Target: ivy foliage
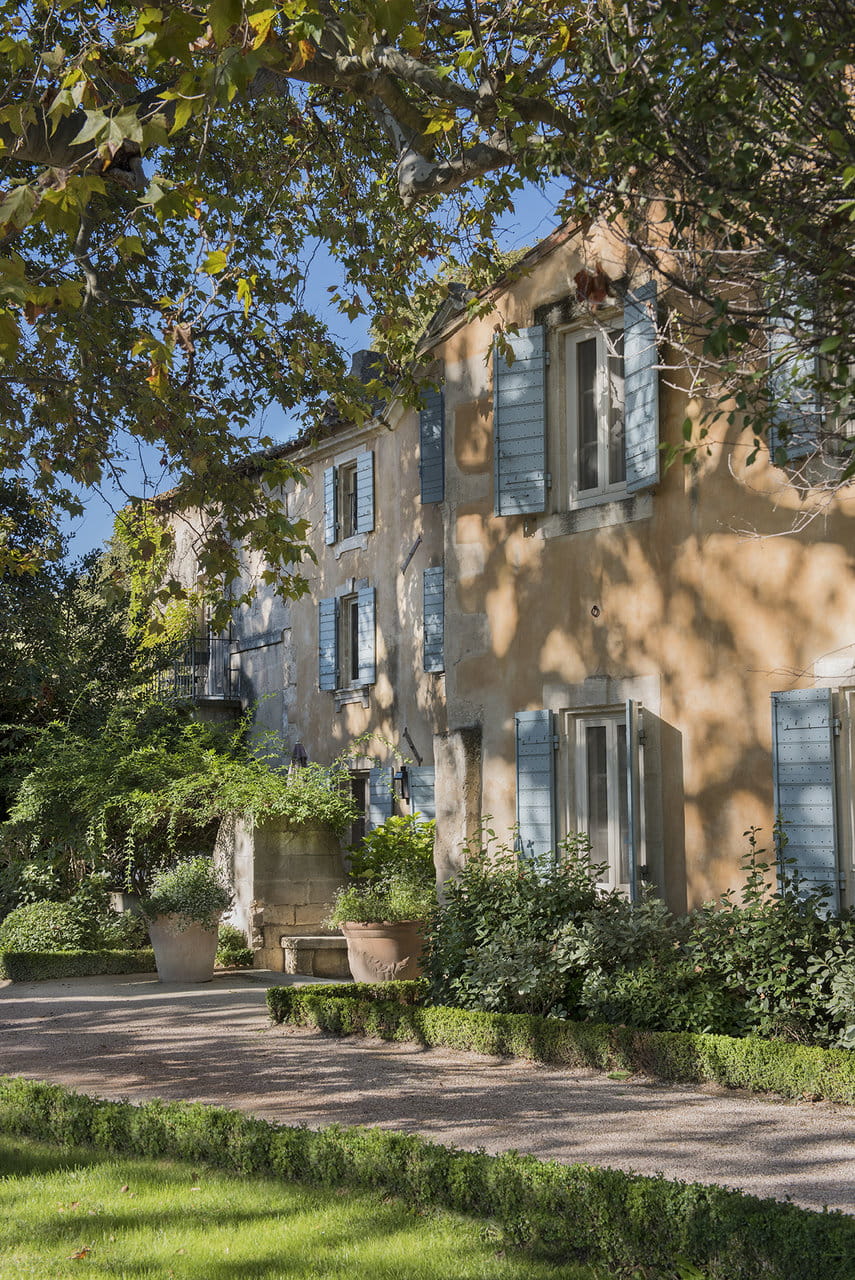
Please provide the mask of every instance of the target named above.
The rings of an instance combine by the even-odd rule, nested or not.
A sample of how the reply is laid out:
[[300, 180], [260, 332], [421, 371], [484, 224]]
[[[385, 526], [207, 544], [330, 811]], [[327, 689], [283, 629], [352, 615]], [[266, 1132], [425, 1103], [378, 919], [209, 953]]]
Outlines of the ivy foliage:
[[113, 707], [102, 730], [90, 736], [61, 723], [47, 726], [34, 740], [27, 754], [28, 767], [2, 834], [7, 858], [21, 861], [46, 860], [55, 868], [60, 881], [70, 887], [81, 870], [94, 866], [106, 870], [114, 883], [144, 888], [152, 872], [195, 854], [210, 853], [220, 820], [227, 814], [243, 814], [250, 820], [280, 819], [296, 827], [323, 824], [339, 835], [356, 817], [349, 791], [343, 785], [345, 768], [311, 765], [287, 775], [279, 766], [281, 757], [249, 751], [242, 726], [230, 733], [194, 719], [192, 709], [180, 704], [129, 702]]

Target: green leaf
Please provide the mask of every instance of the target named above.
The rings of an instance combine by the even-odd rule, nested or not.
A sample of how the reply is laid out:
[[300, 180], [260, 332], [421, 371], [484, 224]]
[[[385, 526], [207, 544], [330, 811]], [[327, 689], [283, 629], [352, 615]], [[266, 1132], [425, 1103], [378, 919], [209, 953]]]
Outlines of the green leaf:
[[199, 268], [200, 272], [210, 275], [218, 275], [226, 268], [228, 261], [228, 253], [222, 250], [215, 250], [208, 254], [203, 265]]
[[212, 0], [207, 12], [207, 18], [218, 44], [224, 44], [232, 28], [240, 22], [242, 11], [240, 0]]

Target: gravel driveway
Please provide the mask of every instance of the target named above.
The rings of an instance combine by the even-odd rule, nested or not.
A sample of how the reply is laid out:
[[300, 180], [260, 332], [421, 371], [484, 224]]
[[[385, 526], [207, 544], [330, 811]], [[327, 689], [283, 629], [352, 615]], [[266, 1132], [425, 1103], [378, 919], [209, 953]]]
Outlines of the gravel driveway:
[[440, 1142], [497, 1152], [511, 1148], [564, 1161], [607, 1165], [637, 1172], [721, 1184], [810, 1206], [855, 1211], [855, 1108], [769, 1099], [716, 1087], [665, 1085], [642, 1079], [615, 1081], [594, 1071], [557, 1069], [513, 1061], [356, 1039], [340, 1040], [311, 1031], [271, 1025], [265, 1007], [266, 986], [301, 981], [278, 974], [245, 971], [217, 975], [210, 985], [159, 984], [152, 975], [133, 975], [0, 985], [0, 1073], [53, 1081], [91, 1094], [139, 1101], [154, 1098], [191, 1099], [233, 1107], [291, 1125], [356, 1124], [417, 1132]]

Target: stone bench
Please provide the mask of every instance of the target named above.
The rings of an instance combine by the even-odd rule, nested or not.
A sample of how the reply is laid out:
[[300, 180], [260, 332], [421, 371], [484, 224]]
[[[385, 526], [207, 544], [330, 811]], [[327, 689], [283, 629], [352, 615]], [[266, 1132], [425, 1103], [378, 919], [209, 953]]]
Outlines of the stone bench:
[[279, 939], [283, 952], [283, 972], [290, 974], [297, 974], [327, 978], [350, 978], [347, 956], [347, 944], [344, 937], [327, 935], [311, 936], [296, 936], [284, 935]]

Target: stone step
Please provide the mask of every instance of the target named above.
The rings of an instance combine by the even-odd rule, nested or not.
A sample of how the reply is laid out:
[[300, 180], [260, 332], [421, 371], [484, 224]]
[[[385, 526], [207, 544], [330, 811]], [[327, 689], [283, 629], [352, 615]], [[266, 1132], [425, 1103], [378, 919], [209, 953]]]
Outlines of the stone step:
[[347, 956], [347, 943], [345, 937], [333, 935], [302, 936], [282, 935], [279, 942], [283, 950], [283, 969], [285, 973], [328, 978], [350, 978]]

